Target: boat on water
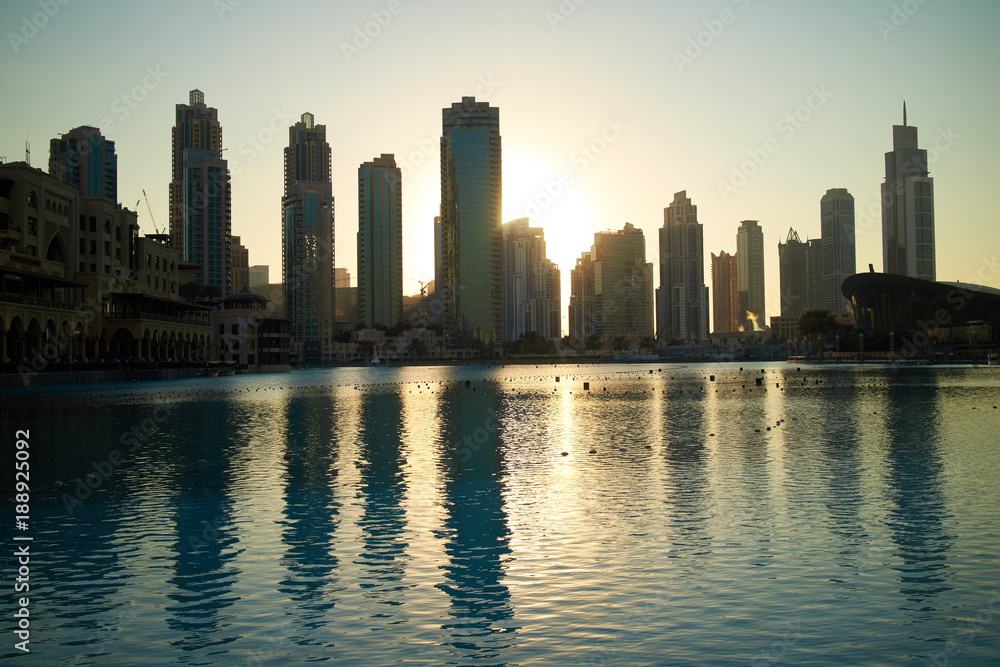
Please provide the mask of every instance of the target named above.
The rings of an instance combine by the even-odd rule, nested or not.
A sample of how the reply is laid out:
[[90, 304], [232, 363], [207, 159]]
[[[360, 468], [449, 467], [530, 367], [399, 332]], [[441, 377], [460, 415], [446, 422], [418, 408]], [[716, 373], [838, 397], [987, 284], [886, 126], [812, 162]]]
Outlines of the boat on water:
[[198, 370], [198, 377], [216, 377], [220, 374], [220, 370], [217, 368], [211, 368], [207, 367]]

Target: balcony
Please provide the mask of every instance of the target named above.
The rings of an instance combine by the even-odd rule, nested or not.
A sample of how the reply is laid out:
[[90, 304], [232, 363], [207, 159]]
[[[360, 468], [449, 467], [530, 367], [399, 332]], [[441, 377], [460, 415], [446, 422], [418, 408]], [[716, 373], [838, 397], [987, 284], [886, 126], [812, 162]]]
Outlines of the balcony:
[[0, 292], [0, 302], [10, 303], [37, 307], [50, 308], [64, 310], [76, 310], [76, 304], [69, 303], [64, 301], [53, 300], [7, 292]]

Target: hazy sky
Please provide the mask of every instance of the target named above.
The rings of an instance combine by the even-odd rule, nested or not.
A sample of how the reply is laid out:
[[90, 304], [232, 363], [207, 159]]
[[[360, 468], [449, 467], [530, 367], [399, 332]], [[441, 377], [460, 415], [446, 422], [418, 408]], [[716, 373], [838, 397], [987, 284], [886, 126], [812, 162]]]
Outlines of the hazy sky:
[[[1000, 104], [1000, 1], [848, 0], [821, 3], [785, 0], [643, 1], [576, 0], [492, 3], [420, 0], [279, 3], [260, 0], [175, 0], [171, 2], [55, 0], [2, 1], [0, 10], [5, 43], [0, 47], [4, 102], [0, 109], [0, 153], [7, 161], [23, 160], [25, 138], [31, 141], [33, 165], [46, 169], [49, 139], [80, 125], [103, 125], [119, 156], [119, 200], [133, 209], [146, 189], [159, 228], [166, 226], [173, 110], [196, 87], [218, 111], [233, 177], [233, 231], [249, 247], [251, 264], [270, 264], [273, 282], [281, 275], [280, 206], [287, 127], [307, 110], [326, 126], [333, 157], [337, 265], [356, 271], [357, 167], [381, 153], [394, 153], [404, 169], [404, 292], [417, 292], [417, 280], [433, 279], [433, 222], [440, 196], [438, 144], [442, 108], [470, 94], [501, 108], [504, 221], [527, 215], [545, 231], [550, 256], [563, 270], [563, 322], [566, 327], [570, 268], [598, 231], [633, 223], [646, 233], [647, 261], [657, 262], [657, 231], [675, 191], [687, 190], [705, 227], [706, 283], [710, 284], [709, 252], [734, 251], [739, 220], [758, 219], [764, 230], [768, 316], [779, 314], [777, 245], [793, 226], [803, 238], [819, 236], [819, 200], [828, 188], [845, 187], [855, 196], [858, 212], [857, 269], [882, 268], [879, 189], [893, 124], [900, 124], [904, 98], [934, 176], [938, 278], [1000, 286], [1000, 226], [995, 201], [1000, 147], [997, 114]], [[142, 232], [154, 231], [144, 202], [137, 207]]]

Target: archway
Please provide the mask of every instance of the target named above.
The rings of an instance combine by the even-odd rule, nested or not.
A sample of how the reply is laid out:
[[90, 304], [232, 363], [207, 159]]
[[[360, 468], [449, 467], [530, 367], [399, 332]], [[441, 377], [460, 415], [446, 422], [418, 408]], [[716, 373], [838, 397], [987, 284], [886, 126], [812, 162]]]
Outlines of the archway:
[[51, 241], [46, 251], [45, 258], [47, 260], [61, 263], [65, 263], [68, 255], [65, 245], [60, 235], [56, 234]]
[[112, 339], [110, 348], [111, 350], [110, 355], [112, 360], [127, 361], [134, 353], [134, 337], [128, 329], [122, 327], [117, 330]]
[[6, 324], [3, 317], [0, 315], [0, 364], [4, 364], [8, 362], [7, 351], [7, 335], [8, 333]]
[[[41, 328], [37, 318], [32, 318], [29, 322], [24, 338], [24, 344], [22, 352], [23, 357], [29, 359], [33, 359], [36, 354], [40, 354], [41, 346]], [[19, 362], [24, 359], [18, 359]]]

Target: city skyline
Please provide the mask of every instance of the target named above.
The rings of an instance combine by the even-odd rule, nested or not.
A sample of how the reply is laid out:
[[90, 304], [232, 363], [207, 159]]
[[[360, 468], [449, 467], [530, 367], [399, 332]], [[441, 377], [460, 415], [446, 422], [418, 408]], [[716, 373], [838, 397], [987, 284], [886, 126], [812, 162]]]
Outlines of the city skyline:
[[[1000, 139], [987, 131], [996, 97], [992, 68], [997, 50], [985, 28], [996, 23], [1000, 8], [985, 2], [952, 9], [922, 4], [914, 14], [894, 15], [894, 3], [851, 3], [833, 8], [739, 2], [664, 8], [645, 2], [615, 7], [575, 3], [573, 13], [519, 2], [497, 10], [455, 5], [334, 8], [319, 7], [299, 49], [322, 54], [329, 66], [333, 92], [317, 91], [310, 72], [287, 73], [290, 59], [266, 48], [250, 52], [247, 46], [293, 18], [273, 8], [223, 2], [221, 10], [206, 2], [165, 9], [125, 5], [84, 11], [66, 4], [25, 42], [10, 39], [2, 57], [12, 86], [20, 84], [33, 94], [13, 97], [5, 108], [0, 156], [20, 160], [26, 135], [35, 150], [34, 166], [45, 168], [37, 147], [81, 124], [102, 127], [119, 152], [119, 199], [132, 209], [145, 188], [159, 225], [167, 220], [168, 132], [174, 103], [195, 88], [206, 92], [226, 129], [225, 153], [233, 173], [233, 234], [241, 236], [253, 263], [279, 267], [281, 136], [304, 110], [326, 119], [333, 153], [333, 192], [343, 221], [357, 219], [354, 168], [375, 154], [395, 153], [404, 175], [404, 293], [414, 293], [433, 276], [433, 218], [439, 206], [439, 109], [472, 93], [504, 112], [503, 222], [523, 217], [545, 230], [553, 262], [566, 274], [597, 231], [619, 228], [628, 221], [652, 236], [672, 192], [684, 189], [698, 202], [706, 253], [731, 246], [731, 229], [742, 219], [759, 219], [764, 235], [768, 317], [779, 311], [777, 245], [791, 226], [807, 237], [819, 237], [814, 203], [827, 189], [844, 187], [857, 198], [857, 266], [883, 268], [879, 187], [884, 179], [884, 158], [906, 99], [910, 124], [918, 126], [935, 184], [937, 278], [997, 286], [1000, 277], [989, 261], [1000, 240], [987, 203], [989, 169]], [[181, 19], [194, 36], [211, 36], [197, 59], [134, 27], [154, 23], [166, 31]], [[97, 28], [117, 35], [113, 43], [94, 46], [93, 58], [113, 63], [97, 77], [69, 54], [81, 48], [81, 36]], [[14, 36], [39, 8], [36, 3], [6, 3], [0, 18]], [[337, 231], [338, 264], [357, 274], [353, 223]], [[849, 52], [823, 49], [847, 29], [858, 36]], [[493, 27], [478, 41], [459, 28], [487, 22]], [[901, 61], [911, 63], [888, 82], [876, 72]], [[333, 37], [311, 48], [308, 37], [322, 25]], [[446, 48], [469, 55], [434, 68]], [[154, 231], [144, 204], [137, 206], [142, 233]], [[502, 49], [515, 35], [524, 48], [521, 56]], [[361, 40], [376, 15], [388, 22]], [[253, 88], [236, 84], [242, 71], [255, 80]], [[401, 58], [407, 65], [393, 75], [385, 70]], [[206, 55], [216, 56], [219, 66], [203, 68]], [[110, 55], [124, 48], [134, 55], [126, 60]], [[658, 249], [651, 246], [646, 260], [658, 263]], [[569, 281], [563, 276], [563, 303], [568, 303]], [[775, 35], [774, 44], [761, 44], [761, 34]], [[790, 64], [789, 53], [806, 53]], [[941, 233], [957, 225], [962, 233]]]

